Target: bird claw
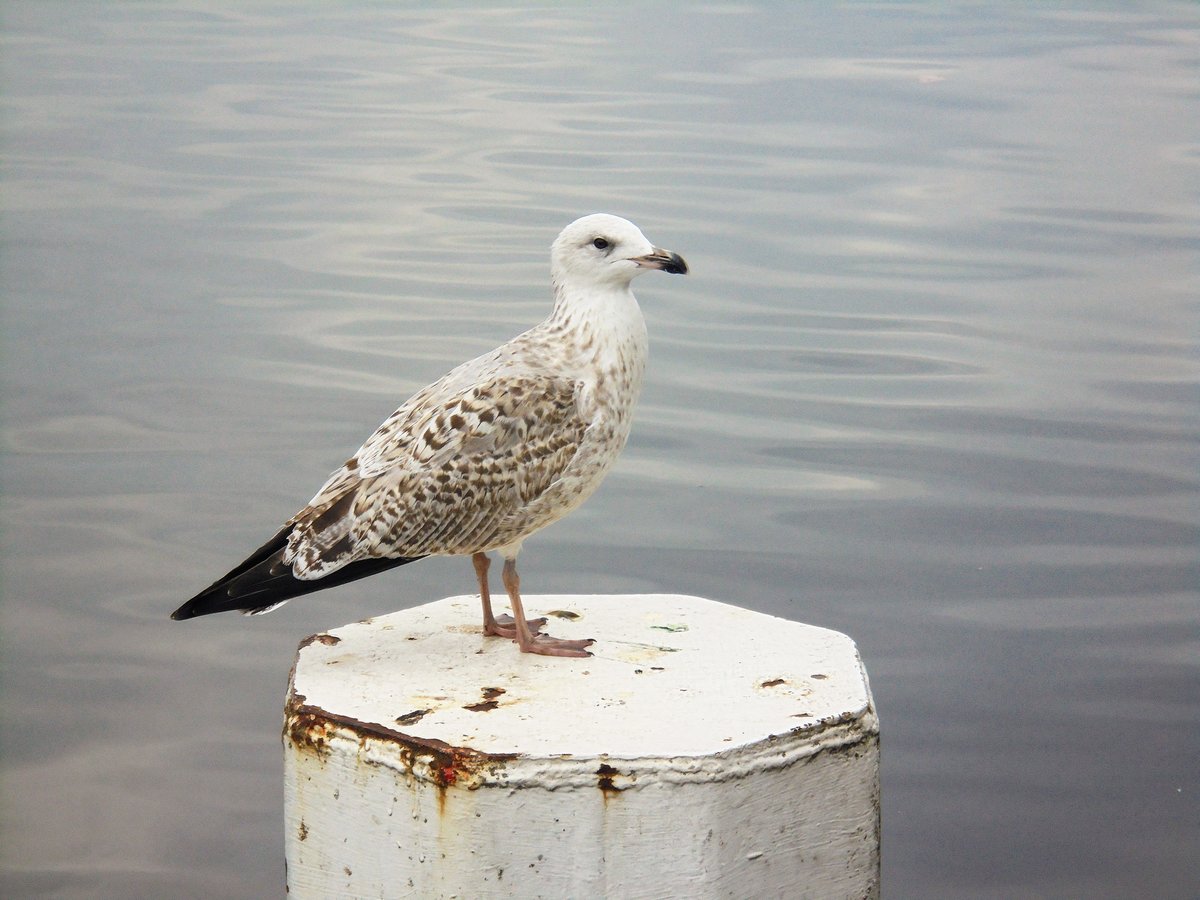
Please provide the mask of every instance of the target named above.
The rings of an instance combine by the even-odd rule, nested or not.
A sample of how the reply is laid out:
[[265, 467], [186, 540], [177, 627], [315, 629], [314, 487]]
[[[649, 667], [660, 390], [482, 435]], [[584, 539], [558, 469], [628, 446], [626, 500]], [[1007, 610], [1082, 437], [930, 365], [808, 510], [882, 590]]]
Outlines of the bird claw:
[[521, 652], [560, 657], [585, 658], [592, 657], [593, 654], [584, 649], [595, 643], [594, 639], [575, 640], [555, 638], [544, 634], [534, 634], [530, 643], [521, 645]]
[[[504, 637], [510, 639], [517, 639], [518, 637], [515, 621], [510, 615], [504, 614], [495, 618], [492, 623], [485, 625], [484, 631], [485, 635]], [[539, 618], [526, 620], [526, 624], [536, 637], [539, 633], [541, 628], [546, 625], [547, 620], [544, 616]]]

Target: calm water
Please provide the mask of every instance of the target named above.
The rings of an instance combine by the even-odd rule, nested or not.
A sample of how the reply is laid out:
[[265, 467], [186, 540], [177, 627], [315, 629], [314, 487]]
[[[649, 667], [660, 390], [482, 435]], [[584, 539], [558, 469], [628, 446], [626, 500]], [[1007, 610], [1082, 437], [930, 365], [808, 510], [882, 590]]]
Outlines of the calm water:
[[167, 613], [269, 535], [408, 392], [545, 315], [549, 242], [575, 215], [600, 210], [626, 215], [693, 265], [690, 277], [639, 280], [654, 354], [633, 440], [616, 472], [582, 511], [526, 545], [522, 569], [529, 592], [691, 592], [849, 632], [861, 645], [884, 724], [884, 883], [887, 897], [1192, 897], [1200, 893], [1200, 472], [1197, 359], [1200, 8], [1183, 4], [742, 4], [399, 11], [383, 7], [5, 3], [3, 14], [2, 286], [4, 310], [3, 894], [12, 897], [266, 897], [282, 895], [280, 705], [295, 644], [310, 632], [472, 588], [469, 564], [441, 559], [300, 601], [269, 617], [170, 623]]

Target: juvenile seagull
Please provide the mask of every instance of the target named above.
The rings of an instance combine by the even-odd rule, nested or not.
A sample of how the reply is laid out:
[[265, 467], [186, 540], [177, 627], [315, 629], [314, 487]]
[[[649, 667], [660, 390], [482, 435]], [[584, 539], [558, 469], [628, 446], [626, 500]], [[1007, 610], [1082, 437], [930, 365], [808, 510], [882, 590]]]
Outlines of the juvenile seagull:
[[[539, 633], [546, 619], [525, 619], [515, 563], [524, 539], [574, 510], [594, 492], [626, 443], [648, 353], [645, 322], [630, 286], [634, 277], [652, 268], [683, 275], [688, 267], [680, 255], [653, 246], [631, 221], [598, 213], [577, 220], [565, 228], [551, 247], [551, 271], [556, 303], [548, 319], [492, 351], [457, 367], [401, 405], [295, 516], [248, 559], [171, 614], [176, 621], [233, 609], [252, 615], [269, 612], [294, 597], [357, 579], [431, 555], [471, 555], [479, 585], [485, 634], [515, 639], [524, 653], [585, 658], [592, 640], [566, 640]], [[492, 615], [488, 578], [490, 550], [504, 558], [502, 576], [514, 617]]]

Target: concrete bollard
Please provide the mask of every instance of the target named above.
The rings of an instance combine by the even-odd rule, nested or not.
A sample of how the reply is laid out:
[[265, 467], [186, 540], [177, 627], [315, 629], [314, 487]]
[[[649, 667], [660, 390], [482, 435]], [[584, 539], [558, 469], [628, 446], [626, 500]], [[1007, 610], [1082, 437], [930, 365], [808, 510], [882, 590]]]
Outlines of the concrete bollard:
[[597, 637], [591, 659], [554, 659], [519, 653], [512, 641], [482, 637], [478, 597], [455, 597], [315, 635], [301, 644], [292, 675], [284, 727], [286, 860], [289, 896], [297, 898], [681, 898], [723, 897], [859, 898], [879, 896], [879, 728], [864, 670], [852, 640], [841, 634], [694, 597], [671, 595], [524, 597], [529, 615], [548, 615], [555, 637]]

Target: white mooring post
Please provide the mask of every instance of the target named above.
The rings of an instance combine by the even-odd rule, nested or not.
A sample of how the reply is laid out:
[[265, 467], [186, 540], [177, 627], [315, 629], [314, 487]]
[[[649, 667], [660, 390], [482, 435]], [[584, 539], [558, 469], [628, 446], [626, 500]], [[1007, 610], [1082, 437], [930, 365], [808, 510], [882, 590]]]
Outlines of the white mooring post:
[[285, 710], [285, 823], [288, 890], [293, 898], [854, 898], [879, 896], [879, 728], [863, 666], [852, 641], [842, 634], [695, 597], [672, 595], [526, 596], [527, 613], [550, 616], [546, 630], [557, 637], [596, 637], [593, 659], [562, 659], [520, 654], [512, 641], [481, 636], [478, 597], [454, 597], [307, 638], [299, 649]]

